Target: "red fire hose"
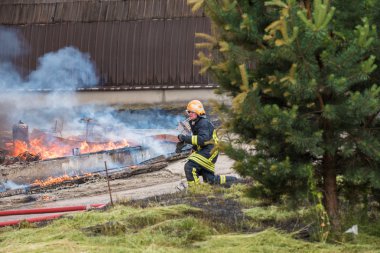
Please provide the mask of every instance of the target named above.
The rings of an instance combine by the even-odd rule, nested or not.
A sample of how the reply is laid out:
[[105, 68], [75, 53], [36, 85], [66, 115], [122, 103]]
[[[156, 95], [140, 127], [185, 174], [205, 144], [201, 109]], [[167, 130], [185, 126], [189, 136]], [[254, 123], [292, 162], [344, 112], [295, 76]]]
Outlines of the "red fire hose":
[[[48, 208], [30, 209], [14, 210], [0, 211], [0, 216], [21, 215], [33, 214], [46, 213], [69, 212], [74, 211], [83, 211], [87, 210], [91, 208], [101, 208], [105, 206], [105, 204], [92, 204], [88, 206], [83, 205], [81, 206], [55, 207], [53, 208]], [[31, 218], [15, 220], [0, 222], [0, 227], [7, 226], [16, 225], [20, 223], [22, 221], [33, 222], [37, 222], [55, 219], [58, 218], [64, 214], [54, 214], [56, 215], [43, 216]]]
[[22, 221], [26, 221], [31, 223], [36, 222], [45, 221], [54, 219], [58, 218], [64, 214], [54, 214], [56, 215], [43, 216], [32, 218], [23, 219], [19, 220], [14, 220], [2, 222], [0, 222], [0, 227], [16, 225], [22, 222]]
[[68, 212], [73, 211], [79, 211], [86, 210], [90, 208], [100, 208], [106, 205], [104, 204], [92, 204], [88, 206], [83, 205], [79, 206], [56, 207], [50, 208], [27, 209], [0, 211], [0, 216], [21, 215], [31, 214], [46, 213]]

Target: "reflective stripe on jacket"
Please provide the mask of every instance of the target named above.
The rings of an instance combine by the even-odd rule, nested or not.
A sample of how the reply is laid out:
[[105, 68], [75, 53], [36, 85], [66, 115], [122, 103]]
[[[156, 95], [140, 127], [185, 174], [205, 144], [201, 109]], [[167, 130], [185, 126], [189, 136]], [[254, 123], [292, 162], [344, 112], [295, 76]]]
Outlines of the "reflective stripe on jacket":
[[193, 161], [205, 168], [213, 172], [214, 172], [215, 165], [218, 155], [218, 150], [214, 150], [215, 145], [213, 145], [218, 143], [218, 138], [214, 127], [210, 121], [206, 118], [207, 117], [203, 115], [198, 117], [195, 121], [190, 121], [191, 130], [193, 135], [184, 137], [184, 142], [188, 143], [193, 145], [194, 152], [189, 156], [189, 160]]

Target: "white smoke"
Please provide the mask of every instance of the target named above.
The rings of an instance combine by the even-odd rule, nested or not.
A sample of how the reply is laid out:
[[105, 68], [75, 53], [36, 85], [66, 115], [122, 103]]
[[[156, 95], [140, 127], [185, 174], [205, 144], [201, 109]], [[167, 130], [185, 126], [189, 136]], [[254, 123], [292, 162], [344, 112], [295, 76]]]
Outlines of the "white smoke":
[[80, 87], [89, 87], [97, 85], [98, 79], [95, 74], [95, 70], [94, 66], [90, 60], [90, 55], [82, 53], [78, 50], [72, 47], [66, 47], [55, 52], [48, 53], [38, 59], [38, 68], [29, 75], [28, 80], [25, 85], [26, 87], [35, 89], [70, 90]]
[[22, 189], [26, 187], [28, 185], [22, 184], [17, 184], [10, 180], [6, 180], [4, 181], [0, 181], [0, 192], [2, 192], [12, 189]]
[[[73, 47], [66, 47], [54, 52], [50, 52], [42, 56], [38, 60], [37, 69], [23, 77], [20, 70], [15, 64], [17, 58], [29, 52], [28, 46], [23, 38], [17, 30], [3, 27], [0, 26], [0, 88], [2, 91], [0, 94], [0, 127], [7, 130], [13, 124], [24, 117], [30, 108], [38, 108], [42, 103], [50, 110], [54, 110], [58, 108], [66, 108], [66, 111], [79, 104], [75, 95], [76, 88], [84, 88], [97, 85], [98, 81], [94, 65], [91, 61], [90, 56]], [[44, 90], [49, 93], [34, 93], [35, 99], [30, 99], [31, 92]], [[41, 120], [42, 124], [46, 122]], [[64, 92], [65, 96], [61, 96]]]
[[[113, 107], [80, 106], [76, 96], [76, 89], [94, 86], [98, 84], [98, 78], [96, 74], [95, 67], [88, 54], [83, 53], [73, 47], [66, 47], [54, 52], [49, 52], [38, 59], [37, 69], [31, 72], [24, 78], [13, 62], [18, 57], [28, 52], [26, 44], [17, 31], [0, 27], [0, 89], [8, 91], [0, 93], [0, 127], [9, 131], [12, 125], [21, 120], [28, 124], [30, 133], [34, 128], [49, 131], [59, 128], [61, 137], [80, 136], [85, 136], [89, 126], [91, 131], [89, 138], [93, 141], [118, 141], [126, 139], [151, 148], [155, 154], [159, 155], [174, 152], [173, 147], [165, 146], [149, 137], [156, 134], [178, 134], [175, 130], [179, 121], [184, 119], [180, 116], [160, 110], [130, 111], [117, 112]], [[30, 90], [39, 91], [34, 94], [34, 101], [27, 96]], [[35, 101], [39, 106], [34, 106]], [[88, 125], [85, 120], [90, 120]], [[48, 91], [45, 94], [40, 91]], [[46, 105], [42, 109], [40, 105]]]
[[16, 68], [13, 63], [13, 60], [27, 52], [27, 51], [22, 38], [18, 33], [13, 30], [0, 26], [0, 88], [12, 87], [16, 87], [22, 83], [22, 79]]
[[4, 62], [8, 62], [17, 57], [27, 52], [22, 36], [21, 38], [20, 34], [15, 31], [11, 29], [0, 26], [0, 40], [1, 44], [0, 51], [0, 61]]
[[54, 52], [47, 53], [39, 58], [37, 69], [33, 71], [24, 79], [14, 64], [15, 59], [28, 51], [22, 38], [17, 31], [8, 28], [0, 27], [0, 89], [17, 90], [40, 90], [40, 89], [52, 91], [61, 90], [75, 90], [78, 88], [92, 87], [98, 84], [98, 78], [96, 74], [95, 67], [91, 61], [89, 55], [81, 52], [77, 49], [73, 47], [66, 47]]
[[20, 75], [15, 69], [15, 68], [11, 62], [1, 62], [1, 57], [0, 59], [0, 88], [3, 89], [9, 88], [9, 86], [15, 86], [15, 87], [19, 86], [22, 82], [21, 76]]

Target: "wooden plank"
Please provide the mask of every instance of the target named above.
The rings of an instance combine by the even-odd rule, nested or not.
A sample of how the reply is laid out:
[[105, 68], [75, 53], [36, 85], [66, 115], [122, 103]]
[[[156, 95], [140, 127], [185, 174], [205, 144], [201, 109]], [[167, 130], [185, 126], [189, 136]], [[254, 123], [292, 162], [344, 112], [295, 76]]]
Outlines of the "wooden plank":
[[111, 174], [109, 177], [111, 180], [125, 178], [135, 175], [157, 171], [167, 166], [168, 164], [168, 162], [158, 162], [158, 163], [143, 165], [141, 165], [131, 166], [120, 172], [116, 172]]

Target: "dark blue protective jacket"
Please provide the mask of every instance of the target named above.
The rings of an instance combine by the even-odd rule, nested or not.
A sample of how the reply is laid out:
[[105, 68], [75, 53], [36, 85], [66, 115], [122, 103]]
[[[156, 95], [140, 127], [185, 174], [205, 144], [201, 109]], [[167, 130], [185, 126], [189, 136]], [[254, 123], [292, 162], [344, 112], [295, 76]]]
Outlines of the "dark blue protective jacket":
[[217, 159], [218, 155], [218, 151], [214, 148], [218, 141], [217, 135], [213, 124], [209, 121], [205, 115], [200, 115], [197, 119], [189, 121], [191, 128], [192, 132], [192, 136], [185, 136], [183, 140], [185, 143], [192, 144], [194, 152], [189, 156], [189, 160], [193, 161], [205, 168], [213, 172], [215, 171], [215, 163]]

